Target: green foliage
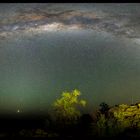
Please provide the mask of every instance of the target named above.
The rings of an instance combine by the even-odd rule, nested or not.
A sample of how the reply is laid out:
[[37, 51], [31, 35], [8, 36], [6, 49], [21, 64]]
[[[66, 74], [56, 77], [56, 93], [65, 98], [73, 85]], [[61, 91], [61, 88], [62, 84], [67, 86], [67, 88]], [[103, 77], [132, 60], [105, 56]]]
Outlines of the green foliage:
[[138, 106], [137, 105], [133, 105], [129, 106], [130, 105], [121, 104], [123, 105], [120, 105], [117, 107], [111, 109], [111, 113], [112, 111], [115, 119], [116, 118], [118, 124], [121, 130], [123, 130], [127, 128], [132, 128], [134, 127], [139, 128], [140, 126], [139, 124], [140, 120], [140, 110]]
[[100, 114], [100, 115], [97, 122], [98, 135], [103, 136], [107, 135], [106, 134], [107, 122], [107, 120], [104, 114]]
[[119, 133], [118, 125], [117, 124], [115, 119], [113, 118], [109, 118], [107, 121], [107, 135], [110, 136], [114, 136]]
[[104, 114], [101, 114], [99, 119], [97, 123], [97, 126], [100, 128], [105, 128], [106, 126], [106, 121], [107, 121]]
[[79, 106], [83, 106], [83, 108], [86, 104], [86, 101], [84, 100], [78, 99], [78, 98], [81, 94], [79, 90], [76, 89], [71, 92], [63, 92], [61, 96], [62, 97], [58, 99], [54, 102], [53, 106], [56, 112], [57, 117], [59, 117], [59, 119], [64, 120], [73, 120], [77, 119], [80, 115], [80, 111], [76, 108]]

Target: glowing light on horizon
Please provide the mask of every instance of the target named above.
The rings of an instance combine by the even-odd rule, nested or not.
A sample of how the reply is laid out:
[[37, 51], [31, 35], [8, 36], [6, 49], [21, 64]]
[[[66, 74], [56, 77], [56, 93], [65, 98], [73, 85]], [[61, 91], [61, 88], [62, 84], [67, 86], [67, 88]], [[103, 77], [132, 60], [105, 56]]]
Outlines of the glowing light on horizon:
[[18, 108], [17, 113], [20, 113], [20, 110]]

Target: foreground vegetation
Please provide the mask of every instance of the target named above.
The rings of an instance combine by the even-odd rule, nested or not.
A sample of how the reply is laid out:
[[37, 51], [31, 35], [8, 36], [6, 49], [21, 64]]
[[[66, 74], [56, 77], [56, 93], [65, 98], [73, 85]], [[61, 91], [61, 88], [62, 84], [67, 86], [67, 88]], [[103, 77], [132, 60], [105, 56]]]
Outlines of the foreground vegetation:
[[[32, 137], [45, 137], [50, 138], [55, 137], [53, 138], [65, 137], [69, 138], [80, 137], [92, 137], [97, 138], [112, 137], [110, 138], [116, 137], [120, 138], [121, 137], [130, 137], [134, 138], [136, 137], [140, 137], [140, 103], [138, 103], [131, 105], [123, 104], [110, 107], [108, 104], [104, 103], [104, 102], [100, 104], [98, 109], [92, 113], [90, 114], [81, 114], [80, 110], [86, 107], [87, 101], [82, 99], [80, 99], [81, 94], [80, 91], [75, 89], [76, 90], [74, 90], [70, 92], [63, 92], [60, 98], [55, 101], [52, 105], [53, 109], [53, 113], [50, 113], [46, 119], [44, 121], [44, 126], [46, 127], [34, 129], [21, 129], [11, 135], [11, 136]], [[1, 137], [6, 135], [7, 134], [4, 135], [0, 134]]]

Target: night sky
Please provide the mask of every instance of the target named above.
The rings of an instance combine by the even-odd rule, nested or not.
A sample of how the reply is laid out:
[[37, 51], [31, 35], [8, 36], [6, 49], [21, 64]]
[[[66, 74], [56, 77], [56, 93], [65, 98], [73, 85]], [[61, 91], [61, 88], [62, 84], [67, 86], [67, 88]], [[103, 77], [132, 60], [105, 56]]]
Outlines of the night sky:
[[48, 111], [56, 98], [60, 97], [61, 91], [70, 91], [76, 88], [80, 90], [82, 94], [81, 97], [88, 101], [87, 110], [92, 110], [104, 101], [111, 105], [122, 103], [131, 103], [140, 101], [140, 19], [140, 4], [91, 4], [40, 4], [0, 4], [0, 113], [44, 113]]

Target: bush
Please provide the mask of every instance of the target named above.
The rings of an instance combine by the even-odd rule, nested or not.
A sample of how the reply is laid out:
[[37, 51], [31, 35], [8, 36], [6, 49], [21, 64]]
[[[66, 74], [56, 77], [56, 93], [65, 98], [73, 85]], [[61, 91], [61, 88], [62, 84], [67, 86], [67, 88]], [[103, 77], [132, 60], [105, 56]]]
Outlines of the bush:
[[77, 98], [81, 95], [80, 91], [75, 89], [76, 90], [74, 90], [71, 92], [63, 92], [61, 96], [61, 98], [57, 99], [54, 103], [53, 105], [55, 112], [56, 115], [59, 120], [63, 121], [63, 123], [66, 122], [75, 120], [81, 115], [79, 110], [76, 108], [79, 106], [83, 106], [83, 108], [86, 104], [86, 101], [81, 99], [79, 99]]

